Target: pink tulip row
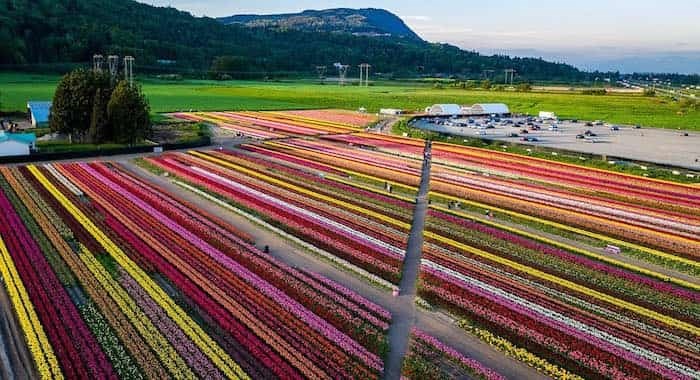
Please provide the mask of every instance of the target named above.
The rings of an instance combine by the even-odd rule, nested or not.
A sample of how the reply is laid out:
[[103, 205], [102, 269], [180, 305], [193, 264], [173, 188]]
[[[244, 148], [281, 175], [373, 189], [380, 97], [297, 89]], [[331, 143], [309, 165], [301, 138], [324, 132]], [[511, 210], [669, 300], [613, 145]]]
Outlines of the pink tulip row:
[[325, 110], [296, 110], [279, 112], [282, 114], [293, 116], [300, 116], [304, 118], [308, 118], [317, 120], [356, 126], [358, 127], [362, 127], [376, 120], [376, 116], [369, 114], [343, 110], [323, 109]]

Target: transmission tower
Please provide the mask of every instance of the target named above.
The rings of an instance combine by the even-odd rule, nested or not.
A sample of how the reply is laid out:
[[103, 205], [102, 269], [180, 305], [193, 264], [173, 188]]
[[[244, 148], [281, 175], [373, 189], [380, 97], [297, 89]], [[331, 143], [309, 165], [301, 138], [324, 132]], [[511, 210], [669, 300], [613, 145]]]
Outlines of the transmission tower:
[[492, 76], [494, 72], [495, 71], [490, 69], [486, 69], [482, 71], [482, 75], [484, 79], [488, 79], [491, 80]]
[[360, 81], [359, 85], [362, 86], [369, 86], [369, 71], [371, 67], [372, 66], [366, 63], [363, 63], [359, 65], [360, 73]]
[[506, 69], [504, 70], [505, 74], [505, 84], [508, 84], [509, 82], [509, 76], [510, 78], [510, 83], [511, 87], [513, 85], [514, 77], [516, 70], [512, 69]]
[[320, 82], [323, 82], [325, 79], [325, 75], [327, 67], [324, 65], [318, 65], [320, 66], [316, 66], [316, 71]]
[[104, 57], [100, 54], [97, 54], [93, 55], [93, 71], [97, 73], [101, 73], [102, 71], [102, 66], [104, 62]]
[[133, 69], [134, 57], [130, 56], [125, 56], [124, 59], [124, 74], [125, 80], [127, 80], [128, 81], [130, 86], [133, 86]]
[[336, 63], [335, 66], [338, 70], [339, 74], [339, 85], [344, 86], [346, 83], [346, 78], [348, 69], [350, 66], [346, 64]]
[[115, 80], [118, 74], [119, 62], [119, 56], [115, 55], [109, 55], [108, 58], [108, 66], [110, 75], [113, 81], [114, 80]]

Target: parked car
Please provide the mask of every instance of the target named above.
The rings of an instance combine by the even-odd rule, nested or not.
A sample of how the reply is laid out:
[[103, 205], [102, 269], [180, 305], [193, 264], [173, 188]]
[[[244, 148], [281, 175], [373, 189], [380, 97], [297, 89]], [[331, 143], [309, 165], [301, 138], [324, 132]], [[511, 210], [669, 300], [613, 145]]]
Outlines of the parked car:
[[591, 122], [587, 122], [586, 121], [585, 126], [590, 127], [594, 126], [595, 125]]
[[520, 132], [523, 134], [527, 134], [529, 133], [527, 129], [522, 129]]
[[577, 134], [576, 137], [576, 139], [585, 139], [586, 136], [583, 134]]
[[510, 133], [509, 137], [515, 137], [515, 138], [519, 137], [518, 133]]
[[532, 136], [530, 137], [523, 137], [522, 136], [521, 141], [532, 142], [536, 142], [540, 140], [536, 137]]
[[590, 130], [588, 130], [584, 132], [585, 137], [586, 136], [593, 137], [598, 136], [595, 133]]
[[637, 129], [641, 129], [642, 128], [641, 125], [635, 125], [634, 128]]
[[618, 131], [620, 130], [619, 126], [615, 125], [614, 125], [610, 127], [610, 130], [613, 131]]

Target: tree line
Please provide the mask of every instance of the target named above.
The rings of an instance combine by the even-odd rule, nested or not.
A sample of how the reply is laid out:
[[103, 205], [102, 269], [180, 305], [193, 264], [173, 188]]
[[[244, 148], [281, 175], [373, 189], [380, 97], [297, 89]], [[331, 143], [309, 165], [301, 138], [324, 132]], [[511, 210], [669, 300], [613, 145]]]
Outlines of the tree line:
[[90, 70], [78, 69], [62, 77], [54, 95], [49, 124], [51, 131], [66, 134], [74, 141], [99, 144], [109, 142], [133, 144], [141, 141], [147, 137], [151, 126], [149, 113], [150, 107], [139, 86], [130, 84], [127, 80], [114, 80], [109, 74]]
[[485, 70], [515, 69], [524, 80], [550, 80], [573, 81], [585, 79], [586, 74], [569, 65], [550, 62], [537, 58], [513, 58], [505, 56], [486, 56], [445, 44], [428, 43], [424, 41], [386, 37], [366, 37], [340, 33], [310, 32], [264, 28], [250, 28], [239, 25], [225, 25], [212, 18], [199, 18], [172, 8], [155, 7], [129, 0], [0, 0], [0, 64], [43, 64], [90, 61], [95, 53], [137, 56], [137, 66], [160, 67], [164, 70], [201, 72], [209, 70], [225, 72], [233, 78], [262, 77], [279, 72], [306, 72], [313, 74], [315, 65], [331, 65], [335, 62], [354, 64], [367, 62], [373, 65], [373, 72], [402, 77], [436, 74], [478, 77]]

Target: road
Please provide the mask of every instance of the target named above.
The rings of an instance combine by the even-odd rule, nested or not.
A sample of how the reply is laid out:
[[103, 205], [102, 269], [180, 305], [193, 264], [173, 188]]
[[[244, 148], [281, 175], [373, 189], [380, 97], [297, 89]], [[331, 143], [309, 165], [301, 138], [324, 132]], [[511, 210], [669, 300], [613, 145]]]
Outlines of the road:
[[[393, 297], [388, 291], [375, 287], [352, 274], [341, 270], [313, 254], [300, 248], [287, 240], [239, 215], [224, 209], [174, 184], [166, 177], [158, 176], [139, 167], [127, 160], [119, 161], [125, 169], [149, 182], [159, 186], [168, 192], [230, 223], [253, 238], [258, 248], [269, 247], [271, 255], [289, 265], [318, 273], [354, 291], [360, 295], [382, 306], [392, 313], [392, 318], [398, 317], [403, 312], [400, 297]], [[487, 344], [469, 335], [454, 325], [454, 321], [443, 313], [417, 310], [415, 316], [415, 326], [462, 353], [479, 361], [510, 379], [548, 379], [535, 370], [521, 362], [505, 356]]]

